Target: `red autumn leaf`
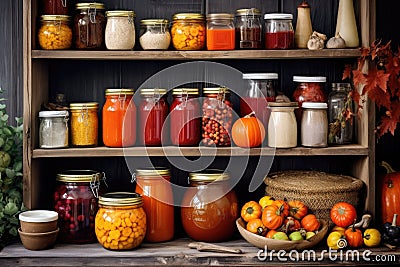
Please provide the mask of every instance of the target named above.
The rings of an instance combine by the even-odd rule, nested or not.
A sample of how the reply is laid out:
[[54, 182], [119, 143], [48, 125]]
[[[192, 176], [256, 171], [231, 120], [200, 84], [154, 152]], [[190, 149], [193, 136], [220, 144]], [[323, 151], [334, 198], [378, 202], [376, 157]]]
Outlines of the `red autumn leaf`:
[[380, 89], [376, 87], [374, 88], [372, 88], [368, 93], [368, 98], [375, 102], [375, 104], [379, 107], [385, 107], [386, 109], [390, 109], [391, 103], [389, 94], [384, 92]]
[[367, 80], [363, 73], [359, 70], [357, 69], [352, 71], [353, 75], [353, 80], [354, 86], [358, 87], [359, 85], [366, 84]]
[[364, 47], [360, 49], [361, 51], [361, 57], [367, 57], [369, 55], [370, 49], [371, 48], [366, 48]]
[[348, 78], [351, 78], [352, 66], [350, 64], [346, 64], [345, 67], [342, 78], [342, 80], [344, 80]]
[[378, 137], [380, 137], [384, 134], [388, 132], [390, 132], [393, 136], [396, 129], [398, 121], [392, 119], [388, 117], [384, 117], [383, 116], [382, 121], [377, 130]]

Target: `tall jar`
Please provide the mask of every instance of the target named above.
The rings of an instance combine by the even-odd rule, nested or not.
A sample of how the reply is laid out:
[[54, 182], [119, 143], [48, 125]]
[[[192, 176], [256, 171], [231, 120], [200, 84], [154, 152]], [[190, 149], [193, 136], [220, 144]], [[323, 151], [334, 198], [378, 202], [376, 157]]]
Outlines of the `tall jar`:
[[207, 20], [207, 28], [206, 32], [207, 48], [209, 50], [235, 50], [235, 34], [234, 15], [225, 13], [214, 13], [212, 14], [208, 14], [206, 18]]
[[281, 148], [291, 148], [297, 146], [297, 124], [295, 116], [294, 111], [298, 106], [297, 102], [270, 102], [269, 107], [271, 111], [271, 114], [268, 125], [268, 146], [272, 147]]
[[265, 49], [290, 49], [294, 48], [294, 31], [292, 23], [293, 16], [292, 14], [276, 13], [264, 14], [265, 26]]
[[170, 182], [171, 176], [169, 168], [156, 167], [154, 168], [145, 168], [137, 169], [135, 174], [136, 180], [136, 192], [142, 196], [143, 200], [143, 205], [147, 218], [147, 227], [145, 240], [149, 242], [164, 242], [173, 239], [174, 235], [174, 202], [172, 188]]
[[301, 142], [302, 146], [311, 147], [327, 147], [328, 127], [327, 103], [313, 102], [303, 102], [302, 106], [303, 110], [301, 122]]
[[205, 45], [206, 30], [205, 23], [205, 19], [204, 15], [196, 13], [178, 13], [173, 16], [172, 26], [171, 28], [172, 44], [176, 50], [200, 50], [204, 49]]
[[43, 10], [43, 14], [50, 15], [68, 15], [69, 13], [69, 6], [71, 2], [70, 0], [42, 0]]
[[235, 222], [239, 215], [237, 196], [233, 189], [230, 189], [229, 182], [230, 178], [229, 174], [220, 170], [207, 170], [197, 173], [189, 173], [189, 179], [190, 185], [183, 197], [181, 208], [181, 218], [184, 230], [190, 238], [197, 241], [212, 242], [219, 242], [226, 241], [232, 238], [236, 229]]
[[166, 139], [167, 132], [166, 131], [166, 122], [169, 112], [169, 106], [167, 102], [167, 93], [166, 89], [155, 88], [153, 89], [141, 89], [140, 93], [141, 99], [139, 106], [139, 126], [138, 128], [140, 132], [139, 137], [139, 144], [147, 146], [161, 146]]
[[40, 111], [39, 114], [40, 123], [39, 130], [39, 148], [63, 148], [68, 147], [68, 142], [69, 134], [68, 125], [69, 115], [68, 111]]
[[98, 242], [106, 249], [120, 251], [133, 249], [139, 246], [144, 239], [146, 232], [146, 214], [143, 208], [143, 201], [141, 196], [137, 193], [121, 192], [111, 192], [103, 195], [99, 197], [99, 209], [95, 218], [95, 231]]
[[169, 21], [165, 19], [145, 19], [140, 21], [140, 34], [139, 41], [141, 46], [143, 50], [166, 50], [170, 47], [171, 37], [169, 30]]
[[134, 23], [135, 15], [134, 11], [120, 10], [113, 11], [107, 11], [106, 14], [107, 21], [105, 31], [105, 44], [107, 49], [112, 50], [130, 50], [134, 48], [135, 44], [135, 25]]
[[328, 144], [347, 144], [352, 142], [353, 138], [353, 130], [354, 120], [352, 115], [349, 120], [346, 118], [345, 113], [348, 109], [353, 113], [353, 103], [351, 98], [349, 94], [351, 90], [351, 86], [350, 83], [333, 83], [332, 86], [332, 90], [328, 97], [328, 106], [329, 110], [328, 114], [329, 122], [329, 133]]
[[110, 147], [124, 147], [133, 146], [136, 141], [136, 107], [132, 98], [135, 90], [127, 88], [128, 89], [106, 89], [105, 94], [106, 100], [103, 106], [102, 113], [102, 117], [103, 121], [102, 126], [102, 137], [104, 145]]
[[204, 145], [227, 146], [231, 146], [231, 141], [230, 137], [232, 124], [232, 103], [230, 100], [230, 92], [228, 88], [218, 87], [216, 88], [204, 88], [203, 91], [204, 98], [203, 105], [202, 128], [202, 141]]
[[62, 15], [41, 15], [41, 27], [39, 28], [38, 35], [39, 44], [42, 49], [49, 50], [56, 50], [69, 49], [72, 44], [72, 30], [70, 24], [70, 16]]
[[201, 107], [198, 99], [199, 91], [197, 88], [176, 88], [172, 90], [173, 101], [170, 107], [170, 137], [172, 145], [189, 146], [198, 145], [201, 139]]
[[253, 8], [247, 9], [240, 9], [236, 10], [235, 19], [235, 32], [236, 46], [235, 44], [236, 49], [262, 49], [262, 30], [261, 13], [259, 9]]
[[72, 146], [79, 147], [92, 147], [97, 146], [98, 142], [98, 110], [99, 104], [96, 102], [89, 102], [85, 103], [70, 103], [71, 121], [71, 142]]
[[54, 194], [54, 209], [59, 215], [58, 225], [60, 229], [59, 234], [59, 238], [61, 242], [70, 243], [91, 243], [96, 241], [95, 230], [95, 218], [98, 207], [98, 203], [97, 199], [99, 194], [101, 180], [105, 179], [104, 175], [96, 171], [90, 170], [70, 170], [57, 174], [56, 180], [57, 182]]
[[296, 48], [307, 48], [307, 44], [313, 31], [312, 27], [311, 18], [311, 10], [310, 6], [307, 2], [303, 0], [302, 3], [299, 4], [297, 8], [297, 18], [295, 36], [295, 44]]
[[75, 48], [80, 49], [91, 49], [98, 50], [104, 48], [104, 34], [105, 30], [106, 22], [104, 11], [104, 4], [100, 3], [93, 2], [91, 3], [76, 3], [76, 9], [77, 11], [74, 17], [74, 32]]

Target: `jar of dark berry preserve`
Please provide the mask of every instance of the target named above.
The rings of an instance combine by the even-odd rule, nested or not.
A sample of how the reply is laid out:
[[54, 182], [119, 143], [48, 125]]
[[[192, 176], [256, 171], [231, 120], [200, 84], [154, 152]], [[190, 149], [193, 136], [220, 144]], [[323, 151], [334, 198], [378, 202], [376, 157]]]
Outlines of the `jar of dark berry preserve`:
[[60, 228], [59, 235], [60, 241], [66, 243], [91, 243], [96, 241], [95, 228], [95, 218], [98, 208], [98, 198], [100, 187], [100, 182], [105, 180], [105, 174], [91, 170], [70, 170], [57, 174], [56, 178], [57, 182], [56, 189], [54, 195], [54, 209], [59, 215], [58, 223]]
[[262, 40], [262, 30], [261, 13], [259, 9], [253, 8], [243, 9], [236, 10], [235, 21], [235, 29], [236, 49], [261, 49], [262, 47], [261, 38]]
[[42, 0], [43, 8], [43, 14], [50, 15], [68, 15], [69, 11], [70, 0]]

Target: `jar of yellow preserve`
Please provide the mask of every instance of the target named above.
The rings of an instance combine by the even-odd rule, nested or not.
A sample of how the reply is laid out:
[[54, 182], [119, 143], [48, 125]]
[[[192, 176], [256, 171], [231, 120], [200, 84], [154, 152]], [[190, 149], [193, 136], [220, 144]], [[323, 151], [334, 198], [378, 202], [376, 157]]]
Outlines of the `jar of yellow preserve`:
[[96, 102], [89, 102], [85, 103], [70, 103], [71, 121], [71, 142], [72, 146], [81, 147], [86, 147], [97, 146], [98, 142], [98, 112], [99, 104]]

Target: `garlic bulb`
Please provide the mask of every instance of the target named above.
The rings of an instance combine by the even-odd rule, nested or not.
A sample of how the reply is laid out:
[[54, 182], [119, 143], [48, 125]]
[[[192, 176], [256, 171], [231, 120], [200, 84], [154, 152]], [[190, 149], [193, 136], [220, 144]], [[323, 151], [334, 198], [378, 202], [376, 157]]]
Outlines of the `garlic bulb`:
[[335, 36], [329, 39], [326, 45], [327, 48], [346, 48], [346, 44], [344, 39], [340, 36], [339, 31]]
[[314, 31], [309, 40], [307, 44], [307, 46], [309, 50], [316, 50], [323, 49], [324, 47], [324, 42], [325, 42], [327, 38], [325, 34], [317, 33], [319, 32]]

